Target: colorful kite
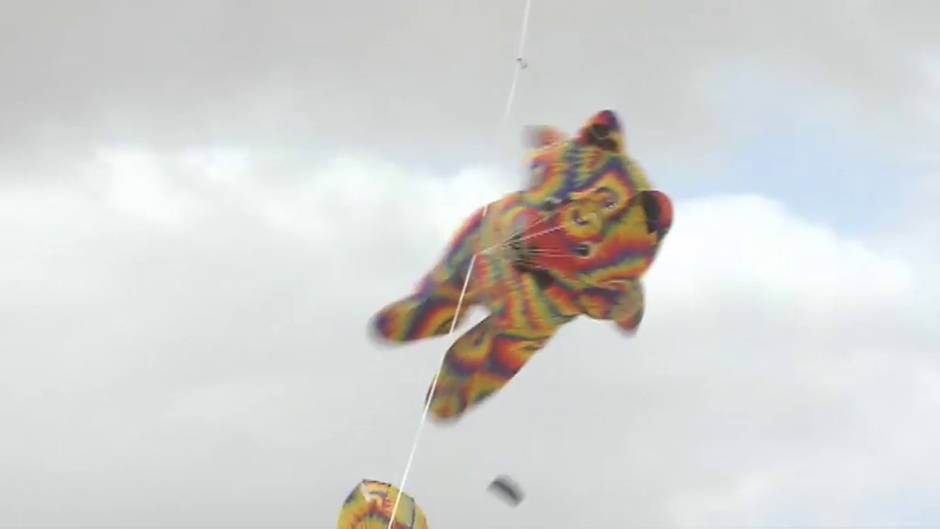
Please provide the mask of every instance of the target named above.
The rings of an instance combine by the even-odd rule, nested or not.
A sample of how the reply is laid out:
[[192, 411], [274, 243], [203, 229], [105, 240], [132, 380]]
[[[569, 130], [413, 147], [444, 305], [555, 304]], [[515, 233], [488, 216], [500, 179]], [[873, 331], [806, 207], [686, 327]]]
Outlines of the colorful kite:
[[[392, 511], [400, 491], [391, 484], [370, 480], [362, 480], [349, 494], [343, 504], [337, 525], [337, 529], [388, 529]], [[413, 498], [401, 492], [395, 516], [395, 522], [391, 529], [428, 529], [426, 517]]]
[[426, 275], [413, 294], [382, 309], [373, 322], [380, 336], [389, 341], [404, 342], [446, 334], [466, 316], [469, 307], [480, 304], [491, 314], [464, 334], [448, 349], [431, 398], [430, 414], [437, 420], [459, 418], [466, 410], [502, 388], [563, 325], [580, 315], [613, 322], [624, 331], [635, 332], [643, 316], [644, 298], [641, 277], [651, 265], [673, 219], [670, 198], [652, 188], [639, 166], [625, 154], [620, 127], [613, 112], [605, 111], [594, 116], [573, 139], [565, 140], [562, 134], [546, 126], [530, 131], [534, 148], [530, 186], [477, 210], [457, 232], [440, 262]]

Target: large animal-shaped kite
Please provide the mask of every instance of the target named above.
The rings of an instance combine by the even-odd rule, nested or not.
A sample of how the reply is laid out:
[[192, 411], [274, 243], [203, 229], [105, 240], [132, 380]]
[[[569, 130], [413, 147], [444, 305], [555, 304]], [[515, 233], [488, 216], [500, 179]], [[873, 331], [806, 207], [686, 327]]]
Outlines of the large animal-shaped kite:
[[582, 314], [596, 319], [611, 320], [624, 331], [635, 332], [645, 311], [641, 277], [650, 266], [673, 220], [670, 198], [653, 189], [639, 167], [625, 153], [620, 126], [613, 112], [605, 111], [594, 116], [571, 140], [548, 126], [529, 131], [535, 148], [532, 158], [529, 186], [477, 210], [456, 233], [440, 262], [424, 277], [413, 294], [382, 309], [372, 323], [380, 336], [389, 341], [404, 342], [445, 334], [465, 317], [468, 307], [482, 305], [491, 313], [463, 335], [448, 349], [431, 398], [430, 414], [437, 420], [458, 418], [469, 408], [502, 388], [563, 325]]
[[[395, 522], [390, 529], [429, 529], [425, 515], [413, 498], [403, 493], [391, 484], [372, 480], [362, 480], [350, 493], [343, 503], [337, 525], [337, 529], [389, 529], [393, 508], [395, 510]], [[395, 509], [396, 499], [399, 505]]]

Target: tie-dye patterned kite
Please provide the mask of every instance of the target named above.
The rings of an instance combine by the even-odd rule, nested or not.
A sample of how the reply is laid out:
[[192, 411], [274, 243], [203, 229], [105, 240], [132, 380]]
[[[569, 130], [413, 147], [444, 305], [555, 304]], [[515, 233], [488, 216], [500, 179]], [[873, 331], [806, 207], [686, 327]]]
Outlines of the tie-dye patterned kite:
[[[644, 296], [640, 279], [651, 265], [673, 219], [670, 198], [652, 188], [641, 168], [625, 154], [620, 126], [614, 113], [606, 110], [594, 116], [571, 140], [550, 126], [530, 130], [533, 151], [530, 186], [477, 210], [456, 233], [440, 262], [426, 275], [413, 294], [382, 309], [372, 323], [382, 338], [398, 343], [447, 334], [456, 316], [459, 324], [472, 305], [483, 305], [491, 314], [460, 337], [447, 351], [429, 409], [434, 419], [454, 419], [504, 386], [562, 325], [582, 314], [596, 319], [611, 320], [624, 331], [635, 332], [644, 313]], [[469, 269], [470, 275], [461, 303], [461, 295]]]
[[[343, 503], [336, 529], [397, 529], [429, 529], [425, 515], [414, 499], [399, 490], [391, 484], [372, 480], [363, 480], [352, 490]], [[395, 513], [395, 523], [390, 526], [390, 521], [397, 498], [398, 504]]]

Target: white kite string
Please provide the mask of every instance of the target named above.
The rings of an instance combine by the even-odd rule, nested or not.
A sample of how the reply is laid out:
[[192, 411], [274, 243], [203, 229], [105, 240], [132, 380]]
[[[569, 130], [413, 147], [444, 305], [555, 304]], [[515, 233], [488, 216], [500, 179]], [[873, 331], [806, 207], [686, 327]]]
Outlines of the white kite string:
[[531, 0], [526, 0], [524, 11], [519, 43], [517, 55], [515, 61], [514, 71], [503, 117], [503, 120], [507, 119], [510, 113], [514, 98], [520, 72], [527, 66], [523, 54], [530, 10]]
[[[421, 434], [427, 418], [440, 373], [446, 355], [445, 351], [431, 384], [424, 409], [415, 434], [410, 452], [390, 516], [387, 529], [392, 529], [401, 497], [406, 485], [407, 478], [410, 472]], [[525, 5], [519, 43], [512, 80], [503, 117], [503, 121], [509, 116], [514, 99], [520, 71], [526, 67], [525, 59], [523, 54], [531, 4], [531, 0], [526, 0]], [[452, 334], [455, 328], [477, 256], [475, 253], [470, 260], [462, 288], [448, 334]], [[482, 217], [486, 217], [488, 206], [484, 206]]]
[[[428, 414], [439, 377], [446, 355], [446, 350], [434, 375], [425, 406], [414, 437], [411, 449], [396, 496], [395, 502], [391, 512], [387, 529], [392, 529], [400, 500], [411, 468], [423, 427], [426, 422]], [[471, 277], [477, 254], [473, 254], [470, 260], [465, 278], [448, 334], [452, 334], [456, 326], [464, 297]], [[485, 219], [488, 209], [488, 203], [483, 209], [481, 223]]]

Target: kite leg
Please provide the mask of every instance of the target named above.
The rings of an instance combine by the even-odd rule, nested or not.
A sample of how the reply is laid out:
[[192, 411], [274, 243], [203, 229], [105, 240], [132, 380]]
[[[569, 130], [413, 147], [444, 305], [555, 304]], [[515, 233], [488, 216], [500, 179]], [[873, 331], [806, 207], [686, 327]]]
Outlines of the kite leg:
[[[416, 293], [389, 305], [380, 310], [373, 320], [373, 326], [380, 336], [388, 341], [403, 342], [443, 335], [448, 333], [455, 317], [465, 274], [439, 281], [435, 278], [449, 274], [440, 266], [424, 280]], [[473, 299], [465, 298], [460, 308], [457, 324], [461, 323], [468, 313], [467, 309], [475, 303]]]
[[580, 293], [578, 300], [583, 309], [585, 314], [594, 319], [613, 321], [619, 328], [632, 334], [636, 332], [643, 318], [645, 305], [643, 288], [640, 280], [627, 280], [612, 288], [607, 289], [597, 288], [589, 288]]
[[[478, 301], [471, 287], [461, 304], [460, 298], [473, 254], [477, 249], [484, 208], [480, 208], [462, 226], [450, 243], [443, 258], [435, 268], [425, 276], [412, 295], [384, 307], [373, 320], [373, 328], [387, 341], [404, 342], [448, 334], [455, 315], [458, 315], [458, 325], [465, 317], [468, 309]], [[461, 306], [460, 315], [455, 314], [459, 302]]]
[[500, 328], [498, 319], [491, 314], [460, 337], [446, 353], [431, 400], [430, 413], [435, 420], [457, 419], [468, 409], [478, 404], [501, 389], [507, 384], [556, 331], [557, 327], [552, 328], [539, 336], [525, 336], [512, 334]]
[[624, 283], [613, 309], [612, 316], [613, 320], [619, 328], [631, 334], [636, 333], [643, 318], [645, 309], [644, 292], [641, 281], [637, 280]]

